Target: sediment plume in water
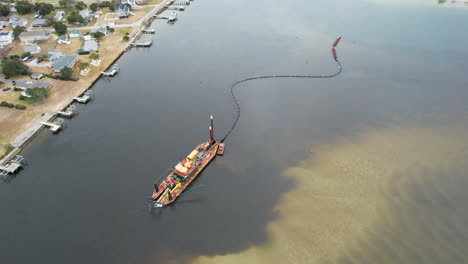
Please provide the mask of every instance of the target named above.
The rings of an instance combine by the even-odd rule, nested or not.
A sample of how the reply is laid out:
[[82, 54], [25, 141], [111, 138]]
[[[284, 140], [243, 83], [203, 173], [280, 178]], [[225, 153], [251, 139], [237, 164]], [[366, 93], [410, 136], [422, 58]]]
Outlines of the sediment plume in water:
[[[267, 224], [268, 241], [238, 253], [216, 256], [202, 256], [192, 259], [192, 263], [216, 264], [239, 263], [456, 263], [467, 258], [463, 245], [467, 244], [468, 234], [461, 228], [468, 218], [468, 214], [459, 208], [468, 198], [460, 186], [468, 182], [464, 174], [468, 166], [463, 162], [468, 156], [468, 141], [465, 137], [467, 130], [426, 127], [414, 127], [371, 132], [359, 139], [344, 139], [332, 145], [324, 145], [316, 149], [307, 160], [284, 171], [284, 176], [295, 181], [295, 188], [284, 194], [275, 209], [279, 218]], [[454, 219], [450, 214], [457, 214]]]

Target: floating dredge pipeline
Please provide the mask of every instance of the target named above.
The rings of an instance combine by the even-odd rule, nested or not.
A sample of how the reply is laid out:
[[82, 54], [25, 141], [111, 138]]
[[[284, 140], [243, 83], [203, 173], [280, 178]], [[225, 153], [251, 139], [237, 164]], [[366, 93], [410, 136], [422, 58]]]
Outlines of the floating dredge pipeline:
[[231, 95], [236, 106], [237, 110], [237, 115], [235, 120], [232, 126], [225, 136], [221, 140], [221, 142], [224, 142], [235, 128], [236, 127], [240, 117], [240, 106], [238, 101], [234, 93], [234, 89], [238, 84], [243, 83], [249, 81], [261, 79], [280, 78], [332, 78], [338, 76], [342, 71], [342, 66], [340, 62], [337, 57], [336, 48], [340, 41], [342, 37], [338, 37], [334, 42], [332, 46], [332, 54], [333, 58], [338, 65], [338, 71], [332, 74], [328, 75], [272, 75], [252, 77], [240, 80], [236, 82], [232, 85], [230, 89]]

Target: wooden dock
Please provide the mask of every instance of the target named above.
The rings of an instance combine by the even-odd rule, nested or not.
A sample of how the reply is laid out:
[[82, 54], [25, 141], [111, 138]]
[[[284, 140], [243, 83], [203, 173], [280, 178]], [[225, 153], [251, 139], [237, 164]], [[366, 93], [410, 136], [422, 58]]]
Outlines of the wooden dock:
[[116, 65], [114, 65], [110, 67], [107, 71], [103, 72], [102, 73], [103, 76], [108, 77], [112, 77], [116, 75], [119, 71], [119, 67]]
[[167, 10], [172, 10], [181, 11], [185, 11], [185, 6], [178, 6], [172, 5], [174, 6], [167, 6]]
[[90, 100], [91, 102], [92, 96], [92, 92], [91, 90], [87, 90], [82, 96], [72, 98], [74, 99], [74, 100], [82, 104], [85, 104], [89, 102]]
[[152, 45], [153, 41], [151, 40], [143, 42], [137, 42], [131, 43], [132, 46], [137, 47], [150, 47]]
[[54, 132], [57, 132], [61, 129], [61, 125], [55, 123], [49, 122], [41, 122], [42, 125], [49, 127], [50, 130]]
[[24, 159], [22, 156], [18, 155], [15, 154], [14, 158], [10, 160], [7, 164], [3, 165], [5, 164], [0, 165], [0, 176], [3, 180], [8, 181], [8, 179], [9, 175], [14, 174], [22, 167], [24, 163], [23, 164]]

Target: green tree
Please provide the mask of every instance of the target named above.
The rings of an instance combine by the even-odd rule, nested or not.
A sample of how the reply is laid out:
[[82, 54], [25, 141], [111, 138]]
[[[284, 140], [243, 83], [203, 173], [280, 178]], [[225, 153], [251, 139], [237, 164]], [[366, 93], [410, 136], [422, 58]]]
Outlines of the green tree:
[[59, 6], [67, 10], [71, 8], [75, 5], [75, 0], [59, 0]]
[[60, 35], [64, 35], [67, 31], [67, 27], [64, 23], [60, 22], [55, 22], [53, 25], [54, 28], [56, 32]]
[[100, 58], [100, 55], [96, 53], [93, 53], [89, 55], [89, 58], [92, 60], [96, 60]]
[[90, 5], [90, 9], [94, 12], [95, 12], [99, 9], [99, 5], [97, 3], [93, 3]]
[[88, 7], [87, 6], [83, 1], [81, 1], [77, 3], [76, 3], [75, 7], [77, 8], [75, 9], [82, 10], [84, 9]]
[[33, 12], [35, 6], [29, 2], [24, 0], [23, 0], [16, 2], [16, 6], [15, 6], [18, 13], [19, 14], [23, 15], [26, 14]]
[[85, 62], [81, 62], [78, 64], [78, 68], [81, 70], [83, 70], [89, 67], [89, 63]]
[[67, 20], [70, 24], [79, 23], [83, 23], [84, 21], [84, 19], [78, 12], [74, 11], [73, 12], [72, 11], [68, 17], [67, 16]]
[[129, 41], [130, 39], [131, 38], [127, 35], [124, 35], [123, 37], [123, 41]]
[[65, 67], [61, 69], [60, 74], [61, 72], [61, 77], [66, 80], [68, 80], [72, 78], [72, 76], [73, 70], [69, 67]]
[[0, 16], [7, 17], [10, 11], [10, 10], [8, 6], [9, 5], [0, 5]]
[[95, 39], [99, 41], [104, 35], [102, 32], [97, 31], [91, 34]]
[[47, 90], [43, 88], [39, 88], [37, 87], [35, 88], [30, 88], [26, 89], [26, 93], [31, 97], [27, 98], [24, 98], [24, 100], [30, 104], [36, 103], [40, 103], [44, 102], [48, 98], [49, 94]]
[[26, 31], [26, 28], [22, 26], [16, 26], [13, 30], [13, 34], [16, 39], [22, 32]]
[[21, 57], [22, 58], [24, 58], [29, 56], [32, 54], [30, 52], [26, 52], [22, 54]]
[[4, 60], [3, 58], [1, 65], [3, 74], [4, 74], [6, 78], [9, 78], [13, 76], [20, 75], [29, 75], [30, 73], [29, 67], [18, 60], [13, 60], [5, 58]]
[[38, 3], [36, 3], [34, 9], [35, 11], [42, 15], [47, 15], [54, 11], [54, 6], [52, 4], [40, 2]]

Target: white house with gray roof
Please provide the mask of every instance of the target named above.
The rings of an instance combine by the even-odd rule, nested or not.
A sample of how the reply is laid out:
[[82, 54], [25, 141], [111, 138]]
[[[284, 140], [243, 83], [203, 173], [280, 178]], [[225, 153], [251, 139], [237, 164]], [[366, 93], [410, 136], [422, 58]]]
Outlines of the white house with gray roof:
[[24, 52], [29, 52], [31, 54], [36, 54], [41, 52], [41, 48], [37, 45], [27, 45], [29, 46], [24, 46], [23, 48]]
[[54, 20], [57, 21], [62, 21], [64, 18], [65, 12], [63, 11], [57, 11], [54, 17]]
[[33, 44], [35, 43], [47, 41], [50, 37], [50, 32], [46, 30], [38, 30], [36, 31], [28, 31], [22, 32], [19, 36], [22, 45]]
[[0, 32], [0, 48], [3, 48], [11, 43], [14, 39], [13, 32]]
[[14, 87], [24, 90], [25, 90], [29, 88], [41, 88], [46, 89], [50, 88], [51, 84], [50, 82], [42, 81], [23, 80], [18, 80], [14, 85]]
[[78, 60], [78, 56], [76, 55], [63, 55], [54, 62], [52, 66], [53, 66], [54, 72], [58, 73], [59, 72], [65, 67], [73, 68], [73, 67], [76, 63]]
[[23, 19], [17, 21], [13, 21], [11, 24], [12, 27], [14, 28], [18, 26], [20, 26], [24, 27], [28, 24], [28, 20], [23, 18]]
[[93, 40], [88, 40], [84, 42], [84, 45], [83, 50], [88, 51], [96, 51], [98, 48], [98, 44], [95, 40], [91, 39]]

